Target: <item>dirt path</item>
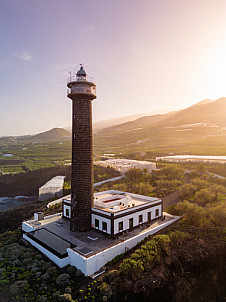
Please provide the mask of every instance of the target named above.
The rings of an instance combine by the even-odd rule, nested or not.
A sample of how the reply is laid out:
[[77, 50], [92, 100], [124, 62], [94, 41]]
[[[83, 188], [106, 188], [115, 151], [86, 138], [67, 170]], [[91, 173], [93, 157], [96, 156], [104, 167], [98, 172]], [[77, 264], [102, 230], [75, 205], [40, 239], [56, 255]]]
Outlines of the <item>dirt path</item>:
[[178, 191], [176, 191], [164, 197], [163, 198], [163, 210], [166, 210], [167, 208], [168, 207], [174, 205], [180, 201], [180, 192]]

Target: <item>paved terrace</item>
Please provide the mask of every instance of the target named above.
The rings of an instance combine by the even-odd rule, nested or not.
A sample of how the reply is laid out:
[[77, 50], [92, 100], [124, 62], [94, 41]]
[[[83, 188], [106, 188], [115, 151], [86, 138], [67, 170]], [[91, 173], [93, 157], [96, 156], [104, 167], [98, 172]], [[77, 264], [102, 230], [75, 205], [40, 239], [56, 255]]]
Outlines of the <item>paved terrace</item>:
[[78, 251], [84, 248], [88, 248], [93, 252], [88, 255], [90, 256], [96, 253], [120, 242], [131, 238], [137, 235], [140, 235], [158, 226], [163, 225], [170, 221], [174, 220], [179, 217], [177, 217], [164, 212], [165, 220], [159, 220], [150, 225], [144, 225], [124, 234], [120, 235], [117, 239], [113, 239], [95, 230], [92, 230], [88, 232], [74, 232], [70, 231], [70, 221], [65, 219], [60, 215], [51, 217], [37, 222], [35, 221], [27, 221], [26, 223], [34, 228], [34, 230], [41, 228], [44, 228], [77, 246], [73, 249]]

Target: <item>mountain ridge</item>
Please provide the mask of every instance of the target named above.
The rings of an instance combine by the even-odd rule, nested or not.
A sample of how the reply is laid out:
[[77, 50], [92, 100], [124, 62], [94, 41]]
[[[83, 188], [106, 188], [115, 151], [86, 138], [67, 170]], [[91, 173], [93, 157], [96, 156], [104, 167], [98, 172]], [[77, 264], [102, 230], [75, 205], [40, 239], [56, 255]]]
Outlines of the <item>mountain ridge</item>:
[[62, 128], [54, 128], [47, 131], [31, 136], [31, 139], [34, 140], [51, 140], [65, 138], [71, 136], [71, 133], [68, 131]]

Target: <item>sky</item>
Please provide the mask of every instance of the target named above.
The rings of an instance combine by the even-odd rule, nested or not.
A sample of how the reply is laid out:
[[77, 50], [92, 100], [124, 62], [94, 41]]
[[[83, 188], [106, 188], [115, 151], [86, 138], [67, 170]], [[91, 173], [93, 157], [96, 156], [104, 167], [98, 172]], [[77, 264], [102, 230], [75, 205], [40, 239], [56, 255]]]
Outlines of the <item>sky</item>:
[[0, 0], [0, 136], [36, 134], [57, 127], [67, 127], [71, 125], [71, 100], [66, 97], [66, 83], [70, 71], [76, 74], [82, 62], [88, 75], [96, 79], [97, 90], [97, 99], [93, 101], [93, 122], [118, 117], [168, 109], [185, 108], [205, 99], [215, 100], [226, 95], [226, 0], [52, 0]]

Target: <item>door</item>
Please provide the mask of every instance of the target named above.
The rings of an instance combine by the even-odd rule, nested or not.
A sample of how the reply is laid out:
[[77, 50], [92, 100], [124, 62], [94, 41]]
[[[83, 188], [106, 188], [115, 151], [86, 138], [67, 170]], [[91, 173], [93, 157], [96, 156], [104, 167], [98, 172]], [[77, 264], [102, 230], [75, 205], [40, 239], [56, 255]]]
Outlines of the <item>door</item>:
[[131, 230], [133, 227], [133, 218], [130, 218], [129, 221], [129, 229]]

